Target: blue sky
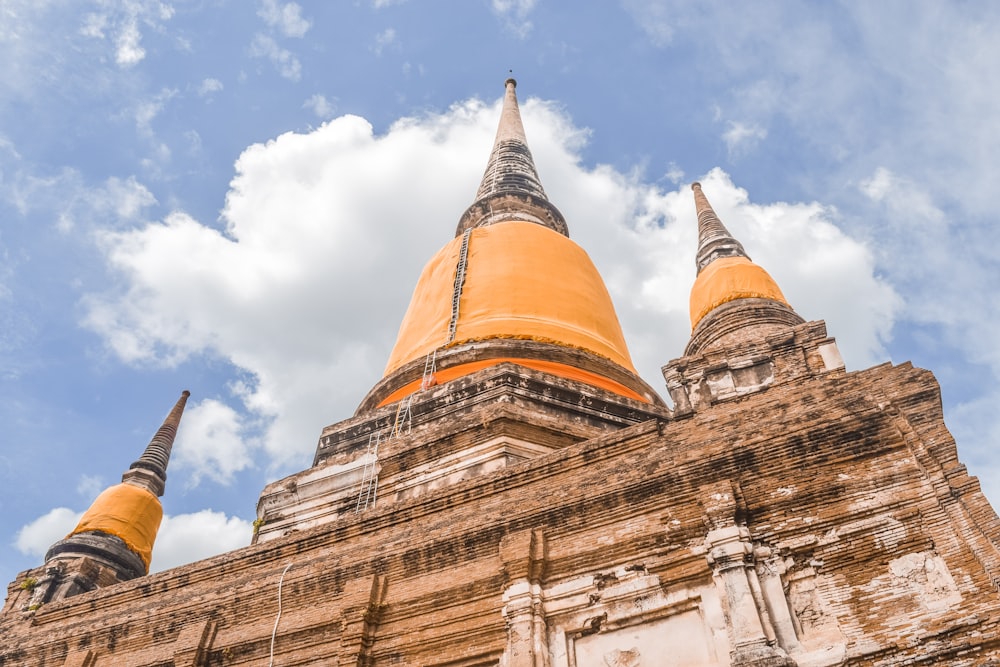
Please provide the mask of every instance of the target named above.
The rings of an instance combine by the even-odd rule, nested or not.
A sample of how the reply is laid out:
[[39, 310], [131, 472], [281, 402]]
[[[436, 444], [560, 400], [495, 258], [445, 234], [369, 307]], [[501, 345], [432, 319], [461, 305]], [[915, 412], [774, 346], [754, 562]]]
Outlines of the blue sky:
[[168, 567], [248, 543], [258, 494], [266, 482], [308, 466], [321, 427], [348, 417], [380, 375], [420, 267], [449, 237], [473, 195], [489, 154], [505, 77], [513, 69], [529, 139], [544, 187], [608, 282], [635, 362], [648, 382], [662, 390], [659, 366], [680, 355], [689, 333], [687, 307], [696, 237], [689, 181], [700, 179], [721, 217], [806, 319], [825, 319], [852, 369], [905, 360], [935, 371], [961, 456], [992, 498], [1000, 498], [1000, 457], [993, 450], [999, 375], [995, 190], [1000, 177], [1000, 6], [988, 2], [694, 3], [651, 0], [587, 4], [539, 0], [302, 2], [201, 0], [0, 0], [0, 366], [0, 580], [40, 563], [45, 549], [139, 453], [184, 388], [192, 392], [172, 461], [153, 568]]

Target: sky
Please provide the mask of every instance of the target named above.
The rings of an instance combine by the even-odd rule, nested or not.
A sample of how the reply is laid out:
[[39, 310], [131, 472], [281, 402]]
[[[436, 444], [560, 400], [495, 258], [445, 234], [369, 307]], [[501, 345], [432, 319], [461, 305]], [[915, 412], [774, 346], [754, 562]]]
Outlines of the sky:
[[992, 2], [704, 2], [633, 0], [585, 4], [551, 0], [365, 0], [297, 3], [278, 0], [0, 0], [0, 362], [0, 581], [42, 563], [46, 547], [66, 534], [95, 497], [135, 461], [183, 390], [192, 391], [174, 449], [152, 568], [157, 571], [249, 544], [259, 493], [266, 483], [309, 467], [321, 428], [347, 418], [380, 377], [423, 262], [452, 238], [458, 219], [472, 201], [492, 146], [505, 79], [513, 71], [528, 139], [543, 186], [605, 278], [639, 374], [665, 396], [660, 366], [681, 355], [690, 332], [687, 297], [694, 277], [695, 217], [689, 183], [699, 179], [720, 217], [805, 319], [825, 319], [851, 370], [907, 361], [935, 372], [959, 454], [991, 499], [1000, 500], [1000, 459], [991, 435], [1000, 429], [1000, 370], [996, 190], [1000, 177], [1000, 4]]

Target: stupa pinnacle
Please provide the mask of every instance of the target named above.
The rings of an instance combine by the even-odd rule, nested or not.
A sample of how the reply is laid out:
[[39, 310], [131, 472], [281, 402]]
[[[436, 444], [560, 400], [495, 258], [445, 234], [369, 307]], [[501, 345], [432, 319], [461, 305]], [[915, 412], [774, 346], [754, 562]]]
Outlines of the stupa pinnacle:
[[168, 464], [173, 444], [184, 408], [190, 392], [184, 391], [177, 402], [147, 446], [140, 458], [131, 464], [130, 468], [123, 476], [123, 482], [144, 488], [158, 496], [162, 496], [166, 479]]
[[520, 114], [516, 93], [516, 81], [509, 77], [505, 82], [505, 95], [495, 142], [474, 203], [464, 213], [458, 225], [456, 236], [471, 228], [489, 225], [508, 220], [513, 220], [534, 222], [568, 236], [568, 229], [562, 214], [548, 199], [539, 179], [527, 141]]
[[761, 337], [770, 332], [802, 324], [805, 320], [792, 309], [775, 281], [763, 268], [751, 261], [741, 243], [735, 239], [718, 217], [704, 193], [700, 183], [692, 184], [697, 213], [699, 245], [696, 254], [698, 274], [690, 295], [691, 338], [685, 351], [686, 356], [696, 354], [743, 339]]
[[699, 241], [696, 256], [696, 263], [699, 274], [710, 262], [721, 257], [742, 257], [749, 258], [740, 242], [734, 238], [718, 217], [704, 193], [699, 182], [691, 184], [696, 206]]
[[475, 202], [462, 216], [457, 235], [429, 261], [419, 279], [386, 368], [385, 376], [363, 401], [359, 412], [405, 398], [422, 386], [429, 356], [434, 358], [436, 382], [448, 381], [506, 361], [585, 382], [591, 386], [644, 402], [663, 403], [635, 371], [611, 299], [599, 273], [583, 249], [569, 239], [565, 220], [544, 192], [528, 147], [515, 93], [516, 81], [508, 78], [496, 138]]
[[142, 455], [123, 475], [122, 483], [109, 487], [98, 496], [70, 534], [50, 547], [44, 559], [53, 577], [37, 592], [43, 603], [141, 576], [148, 572], [155, 540], [164, 513], [158, 497], [163, 494], [167, 466], [174, 440], [189, 393], [185, 390], [153, 437]]

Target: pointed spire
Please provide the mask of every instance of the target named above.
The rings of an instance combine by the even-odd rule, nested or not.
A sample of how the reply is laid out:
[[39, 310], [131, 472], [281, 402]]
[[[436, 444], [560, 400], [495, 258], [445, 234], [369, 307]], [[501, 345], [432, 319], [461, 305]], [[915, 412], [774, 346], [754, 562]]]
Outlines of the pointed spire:
[[699, 183], [695, 182], [691, 186], [694, 193], [698, 222], [699, 241], [696, 259], [698, 274], [691, 291], [690, 304], [692, 335], [685, 351], [686, 356], [737, 343], [741, 343], [803, 323], [803, 319], [791, 308], [777, 284], [765, 270], [751, 261], [741, 243], [732, 236], [713, 210]]
[[94, 501], [71, 533], [51, 546], [45, 556], [46, 566], [53, 566], [54, 575], [40, 594], [40, 602], [46, 602], [68, 597], [119, 581], [130, 580], [148, 573], [154, 543], [164, 512], [158, 497], [163, 494], [170, 454], [183, 411], [190, 393], [185, 390], [138, 460], [123, 474], [122, 483], [106, 488]]
[[695, 182], [691, 185], [694, 195], [697, 214], [699, 241], [696, 256], [696, 262], [698, 273], [714, 260], [721, 257], [749, 257], [740, 242], [734, 238], [718, 217], [702, 190], [700, 182]]
[[458, 226], [456, 236], [460, 235], [467, 229], [510, 220], [529, 221], [548, 227], [568, 237], [568, 231], [565, 220], [556, 207], [549, 201], [538, 176], [527, 142], [519, 110], [516, 94], [516, 81], [509, 77], [505, 83], [505, 97], [495, 141], [484, 175], [476, 196], [476, 200], [463, 215]]
[[150, 441], [140, 458], [131, 464], [130, 468], [122, 477], [123, 482], [144, 488], [158, 496], [163, 496], [167, 468], [173, 444], [184, 408], [190, 392], [185, 390]]
[[505, 95], [495, 141], [485, 173], [475, 198], [480, 199], [499, 193], [508, 192], [526, 192], [542, 198], [546, 198], [531, 156], [521, 118], [515, 90], [516, 84], [514, 79], [510, 78], [505, 81]]

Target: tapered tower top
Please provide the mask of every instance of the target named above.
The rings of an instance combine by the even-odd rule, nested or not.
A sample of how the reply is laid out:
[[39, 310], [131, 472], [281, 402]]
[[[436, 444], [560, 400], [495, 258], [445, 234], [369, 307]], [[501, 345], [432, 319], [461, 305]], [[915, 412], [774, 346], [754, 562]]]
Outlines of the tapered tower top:
[[741, 243], [735, 239], [715, 213], [703, 191], [700, 182], [692, 184], [697, 214], [699, 243], [696, 255], [697, 277], [691, 291], [690, 308], [692, 335], [684, 354], [690, 355], [760, 336], [805, 322], [790, 306], [774, 279], [763, 268], [751, 261]]
[[427, 368], [435, 367], [434, 380], [442, 384], [496, 364], [509, 362], [576, 381], [641, 402], [663, 404], [655, 392], [636, 374], [608, 290], [588, 254], [568, 237], [565, 219], [555, 206], [549, 202], [536, 171], [520, 117], [513, 79], [507, 79], [503, 106], [494, 145], [475, 201], [462, 216], [456, 235], [427, 264], [418, 281], [381, 381], [370, 391], [359, 408], [360, 413], [402, 399], [419, 390], [427, 381]]
[[540, 181], [527, 142], [516, 96], [516, 81], [509, 77], [505, 82], [505, 95], [495, 142], [474, 203], [465, 211], [458, 225], [456, 236], [463, 234], [466, 229], [490, 225], [498, 222], [515, 220], [538, 223], [568, 237], [568, 228], [560, 211], [549, 201]]
[[699, 242], [696, 258], [697, 269], [699, 273], [710, 263], [714, 260], [721, 257], [744, 257], [749, 258], [740, 242], [734, 238], [718, 217], [705, 195], [699, 182], [694, 182], [691, 186], [694, 196], [697, 214]]
[[123, 474], [122, 483], [106, 488], [95, 500], [70, 535], [51, 546], [46, 555], [46, 564], [54, 561], [79, 562], [84, 556], [101, 564], [93, 575], [76, 577], [61, 584], [58, 596], [67, 597], [100, 585], [102, 568], [110, 571], [112, 580], [125, 581], [148, 573], [154, 543], [164, 512], [158, 497], [163, 494], [170, 454], [183, 411], [190, 393], [184, 391], [137, 461]]
[[163, 495], [167, 472], [167, 467], [181, 417], [190, 392], [185, 390], [149, 443], [140, 458], [131, 464], [130, 468], [123, 476], [122, 481], [148, 490], [158, 496]]

